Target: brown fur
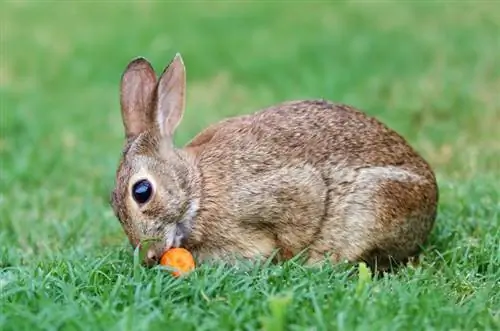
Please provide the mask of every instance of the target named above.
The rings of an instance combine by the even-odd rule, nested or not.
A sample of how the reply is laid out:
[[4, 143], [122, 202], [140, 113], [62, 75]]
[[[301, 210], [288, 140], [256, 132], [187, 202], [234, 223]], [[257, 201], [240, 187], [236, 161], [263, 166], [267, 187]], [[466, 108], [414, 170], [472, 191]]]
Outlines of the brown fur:
[[[287, 259], [306, 249], [308, 263], [315, 263], [327, 256], [333, 261], [365, 261], [384, 269], [389, 267], [389, 260], [404, 261], [419, 252], [434, 224], [438, 199], [438, 189], [434, 174], [428, 163], [399, 135], [375, 119], [352, 107], [323, 100], [306, 100], [285, 102], [251, 114], [227, 119], [208, 127], [183, 148], [178, 149], [173, 146], [171, 137], [182, 116], [184, 108], [185, 68], [178, 54], [161, 76], [152, 94], [149, 84], [139, 83], [154, 72], [145, 59], [139, 59], [127, 66], [122, 83], [122, 95], [127, 93], [128, 86], [143, 86], [145, 93], [128, 98], [128, 104], [121, 103], [127, 138], [125, 151], [117, 171], [116, 187], [113, 192], [112, 207], [134, 247], [144, 236], [159, 236], [163, 239], [151, 248], [146, 263], [155, 263], [167, 246], [180, 245], [192, 251], [199, 261], [211, 258], [267, 258], [277, 250], [281, 250], [280, 259]], [[146, 178], [153, 183], [154, 193], [150, 201], [140, 207], [131, 197], [131, 187], [138, 178]], [[134, 124], [137, 118], [151, 121], [145, 127]], [[144, 127], [140, 132], [128, 133], [127, 127]], [[149, 107], [143, 107], [145, 95], [151, 95]], [[134, 76], [134, 66], [147, 71]], [[130, 116], [135, 111], [144, 115]]]

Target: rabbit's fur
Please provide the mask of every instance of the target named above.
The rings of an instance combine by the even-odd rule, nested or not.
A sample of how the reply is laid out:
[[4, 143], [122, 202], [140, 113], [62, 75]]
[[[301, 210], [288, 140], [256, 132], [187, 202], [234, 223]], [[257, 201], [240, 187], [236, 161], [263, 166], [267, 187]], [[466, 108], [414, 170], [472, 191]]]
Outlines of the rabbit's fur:
[[[248, 115], [230, 118], [208, 127], [183, 148], [174, 148], [172, 137], [184, 111], [186, 82], [185, 69], [181, 56], [177, 54], [158, 79], [149, 63], [143, 58], [137, 58], [130, 63], [122, 76], [121, 103], [126, 139], [124, 151], [117, 171], [116, 184], [112, 196], [112, 206], [132, 245], [137, 246], [145, 237], [160, 237], [161, 241], [150, 247], [145, 264], [156, 263], [165, 250], [173, 246], [181, 246], [190, 250], [199, 261], [209, 258], [220, 258], [229, 261], [235, 258], [266, 258], [278, 251], [278, 257], [287, 259], [302, 251], [309, 263], [321, 261], [326, 255], [334, 262], [363, 260], [380, 268], [389, 268], [389, 261], [403, 262], [419, 253], [434, 224], [438, 200], [438, 189], [434, 173], [427, 162], [399, 135], [375, 119], [349, 106], [321, 100], [308, 100], [285, 102]], [[146, 203], [136, 203], [131, 192], [133, 185], [140, 179], [147, 179], [152, 185], [152, 195]]]

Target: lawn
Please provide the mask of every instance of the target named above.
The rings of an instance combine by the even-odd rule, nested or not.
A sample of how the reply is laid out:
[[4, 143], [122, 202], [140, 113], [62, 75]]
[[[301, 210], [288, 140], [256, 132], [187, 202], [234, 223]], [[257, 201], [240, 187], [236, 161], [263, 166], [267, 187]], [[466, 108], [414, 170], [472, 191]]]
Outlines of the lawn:
[[[183, 4], [178, 2], [1, 2], [0, 7], [1, 51], [0, 66], [0, 149], [1, 171], [0, 215], [0, 330], [6, 330], [368, 330], [500, 330], [500, 2], [334, 2], [288, 3], [240, 2]], [[287, 99], [324, 98], [357, 106], [400, 132], [435, 168], [440, 189], [439, 216], [419, 264], [376, 279], [368, 279], [353, 266], [324, 264], [320, 269], [305, 268], [295, 260], [277, 266], [242, 264], [233, 268], [219, 264], [201, 266], [185, 279], [175, 279], [163, 270], [143, 268], [134, 263], [134, 255], [108, 201], [123, 140], [118, 94], [120, 74], [130, 59], [143, 54], [159, 72], [177, 51], [182, 53], [187, 68], [188, 90], [186, 113], [175, 140], [180, 146], [209, 124], [226, 116], [246, 113]]]

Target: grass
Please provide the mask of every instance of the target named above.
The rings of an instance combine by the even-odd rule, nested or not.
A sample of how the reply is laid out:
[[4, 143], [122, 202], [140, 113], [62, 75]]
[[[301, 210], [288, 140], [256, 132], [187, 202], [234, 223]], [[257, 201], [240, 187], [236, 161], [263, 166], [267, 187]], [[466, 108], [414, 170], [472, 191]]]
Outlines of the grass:
[[[1, 188], [0, 199], [0, 330], [113, 330], [449, 330], [498, 330], [500, 326], [500, 144], [500, 62], [500, 6], [494, 2], [384, 2], [288, 3], [239, 3], [83, 2], [76, 3], [34, 2], [2, 2], [0, 6], [1, 42], [0, 81], [1, 111], [0, 132]], [[438, 220], [419, 266], [406, 268], [395, 274], [370, 280], [348, 265], [326, 265], [312, 271], [293, 261], [277, 266], [243, 264], [233, 268], [222, 265], [203, 265], [186, 279], [175, 279], [163, 270], [137, 267], [125, 237], [108, 204], [123, 136], [118, 100], [118, 81], [127, 61], [140, 54], [149, 57], [159, 72], [177, 50], [182, 53], [188, 70], [188, 109], [175, 141], [182, 145], [208, 124], [226, 116], [248, 112], [286, 99], [323, 98], [352, 104], [377, 117], [404, 135], [431, 163], [437, 172], [441, 195]]]

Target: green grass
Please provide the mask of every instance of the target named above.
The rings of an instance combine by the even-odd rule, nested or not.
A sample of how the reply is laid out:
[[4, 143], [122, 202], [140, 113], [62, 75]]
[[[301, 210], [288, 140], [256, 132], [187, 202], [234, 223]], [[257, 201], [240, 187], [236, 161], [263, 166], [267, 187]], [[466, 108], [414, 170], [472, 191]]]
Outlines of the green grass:
[[[0, 77], [1, 114], [0, 129], [1, 190], [0, 201], [0, 330], [196, 330], [448, 330], [500, 330], [500, 154], [500, 4], [493, 2], [362, 2], [265, 4], [242, 2], [183, 5], [179, 3], [141, 2], [83, 2], [63, 3], [57, 2], [1, 2], [0, 7], [1, 40]], [[185, 279], [175, 279], [163, 270], [139, 268], [108, 202], [123, 136], [118, 100], [119, 78], [128, 61], [139, 54], [150, 58], [158, 72], [178, 50], [183, 54], [188, 74], [188, 108], [175, 141], [182, 145], [208, 124], [229, 115], [244, 113], [288, 99], [321, 98], [352, 104], [375, 116], [403, 134], [432, 164], [438, 176], [441, 196], [438, 220], [419, 265], [364, 284], [352, 267], [344, 265], [308, 269], [293, 261], [277, 266], [242, 265], [234, 269], [223, 265], [202, 266]]]

